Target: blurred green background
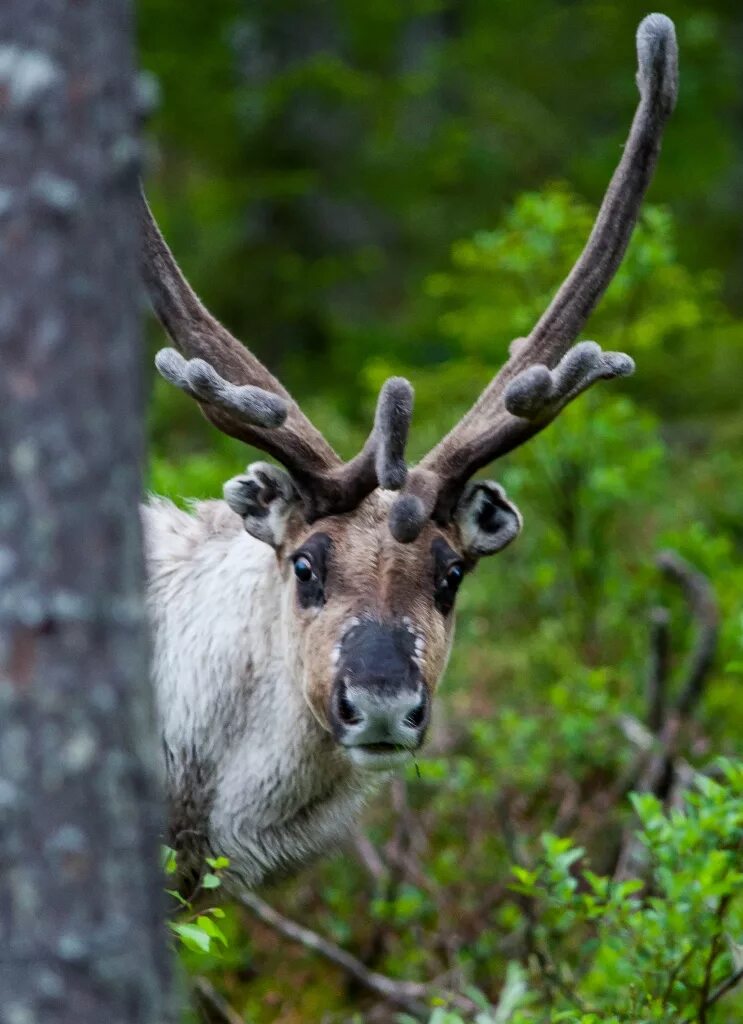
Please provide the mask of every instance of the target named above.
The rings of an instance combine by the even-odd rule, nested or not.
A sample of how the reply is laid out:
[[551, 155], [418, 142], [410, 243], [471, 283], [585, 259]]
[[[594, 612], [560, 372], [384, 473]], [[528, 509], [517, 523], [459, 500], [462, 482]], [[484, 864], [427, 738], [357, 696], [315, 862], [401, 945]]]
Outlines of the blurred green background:
[[[515, 945], [525, 908], [507, 888], [513, 846], [504, 813], [527, 860], [538, 856], [540, 833], [560, 830], [585, 846], [595, 872], [609, 871], [631, 806], [623, 799], [606, 801], [634, 755], [616, 724], [621, 713], [643, 717], [650, 608], [671, 602], [675, 666], [681, 666], [693, 634], [683, 602], [662, 583], [653, 561], [658, 548], [672, 546], [712, 579], [724, 622], [718, 658], [684, 754], [696, 765], [741, 754], [743, 455], [743, 22], [739, 2], [667, 3], [680, 39], [681, 90], [653, 186], [626, 261], [583, 336], [631, 354], [639, 366], [633, 379], [596, 388], [533, 444], [498, 465], [496, 474], [525, 514], [525, 532], [514, 548], [482, 564], [461, 592], [457, 640], [429, 752], [407, 778], [368, 811], [367, 831], [386, 866], [373, 879], [351, 845], [271, 896], [285, 912], [310, 923], [390, 975], [475, 987], [495, 1001], [512, 962], [529, 963]], [[390, 373], [406, 374], [417, 388], [411, 456], [421, 455], [464, 411], [504, 358], [510, 339], [527, 332], [576, 258], [619, 154], [636, 104], [634, 31], [646, 8], [634, 2], [321, 0], [212, 0], [210, 4], [138, 0], [140, 60], [160, 101], [148, 127], [149, 196], [176, 257], [208, 306], [285, 381], [342, 454], [353, 454], [368, 429], [379, 384]], [[232, 912], [229, 952], [194, 962], [251, 1022], [395, 1020], [395, 1011], [349, 985], [337, 970]], [[212, 430], [183, 395], [154, 381], [151, 414], [151, 487], [176, 499], [211, 496], [255, 454]], [[616, 1010], [596, 994], [627, 987], [610, 966], [585, 968], [594, 951], [556, 930], [557, 955], [592, 986], [582, 1002]], [[668, 925], [658, 943], [672, 959], [674, 927], [704, 947], [715, 914], [711, 906]], [[713, 1009], [710, 1022], [740, 1021], [743, 999], [733, 994]], [[537, 994], [528, 1020], [548, 1021], [560, 1007]], [[617, 1020], [674, 1020], [631, 1005]]]

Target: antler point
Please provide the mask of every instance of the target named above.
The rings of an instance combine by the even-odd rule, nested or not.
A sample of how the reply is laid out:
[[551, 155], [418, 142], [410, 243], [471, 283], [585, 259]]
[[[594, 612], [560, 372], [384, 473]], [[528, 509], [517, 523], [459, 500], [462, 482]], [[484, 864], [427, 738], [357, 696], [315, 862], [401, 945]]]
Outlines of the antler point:
[[641, 94], [645, 95], [645, 91], [657, 76], [666, 105], [666, 114], [670, 113], [675, 105], [678, 85], [678, 55], [675, 28], [673, 21], [662, 13], [650, 13], [639, 23], [636, 38], [638, 62], [638, 84]]
[[625, 353], [619, 352], [609, 352], [604, 354], [604, 358], [611, 369], [614, 376], [627, 376], [631, 375], [635, 372], [636, 366], [634, 359]]
[[409, 381], [401, 377], [391, 377], [385, 381], [380, 390], [375, 418], [374, 434], [376, 446], [375, 459], [375, 470], [379, 486], [385, 489], [400, 490], [407, 480], [407, 468], [405, 460], [405, 450], [412, 413], [413, 401], [413, 389]]

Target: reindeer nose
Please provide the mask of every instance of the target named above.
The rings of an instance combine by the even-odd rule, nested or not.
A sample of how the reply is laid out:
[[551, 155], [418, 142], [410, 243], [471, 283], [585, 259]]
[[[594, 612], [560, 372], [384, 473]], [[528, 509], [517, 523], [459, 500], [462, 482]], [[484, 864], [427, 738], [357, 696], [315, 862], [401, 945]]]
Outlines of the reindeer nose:
[[429, 701], [425, 685], [420, 678], [410, 681], [412, 685], [401, 687], [379, 686], [368, 680], [356, 681], [342, 677], [335, 684], [331, 701], [331, 718], [335, 734], [340, 743], [349, 750], [363, 748], [367, 754], [387, 754], [415, 750], [421, 743], [428, 720]]

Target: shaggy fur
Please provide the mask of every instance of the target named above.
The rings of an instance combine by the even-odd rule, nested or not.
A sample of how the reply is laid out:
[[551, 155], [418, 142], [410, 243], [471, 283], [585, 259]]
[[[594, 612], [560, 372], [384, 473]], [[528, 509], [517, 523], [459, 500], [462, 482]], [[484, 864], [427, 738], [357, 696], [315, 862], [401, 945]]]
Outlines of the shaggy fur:
[[[171, 810], [172, 842], [179, 852], [182, 874], [192, 876], [206, 853], [230, 857], [234, 884], [250, 887], [298, 866], [347, 835], [366, 797], [386, 775], [358, 767], [332, 737], [323, 716], [332, 679], [333, 649], [360, 607], [381, 615], [390, 606], [389, 573], [344, 581], [338, 567], [333, 582], [342, 595], [320, 620], [313, 608], [304, 613], [295, 606], [294, 581], [273, 549], [245, 533], [239, 517], [222, 501], [197, 503], [190, 514], [157, 497], [143, 509], [148, 567], [148, 603], [153, 636], [156, 699], [165, 753], [166, 787]], [[355, 546], [357, 564], [380, 568], [379, 540], [386, 549], [392, 542], [385, 525], [389, 502], [378, 496], [355, 516], [330, 523], [336, 538]], [[452, 634], [434, 608], [407, 597], [404, 586], [397, 596], [427, 628], [429, 645], [416, 644], [432, 689], [443, 670]], [[400, 549], [410, 573], [414, 554], [408, 546]]]

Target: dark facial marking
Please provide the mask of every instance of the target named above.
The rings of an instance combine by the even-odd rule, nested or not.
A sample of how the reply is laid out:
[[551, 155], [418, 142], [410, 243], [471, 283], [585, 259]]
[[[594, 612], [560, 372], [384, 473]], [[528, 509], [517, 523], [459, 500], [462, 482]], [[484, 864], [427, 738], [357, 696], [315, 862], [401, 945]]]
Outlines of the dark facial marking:
[[279, 495], [275, 482], [266, 474], [257, 471], [256, 475], [257, 479], [243, 481], [240, 485], [241, 491], [240, 496], [244, 504], [244, 511], [240, 511], [244, 516], [254, 518], [266, 518], [269, 513], [270, 503]]
[[431, 545], [433, 568], [434, 601], [438, 610], [445, 616], [451, 613], [459, 586], [465, 574], [465, 564], [461, 558], [442, 537], [435, 537]]
[[408, 630], [402, 627], [370, 620], [361, 622], [347, 631], [343, 639], [338, 668], [338, 676], [348, 678], [350, 685], [370, 687], [381, 693], [386, 691], [417, 687], [419, 673], [414, 661], [414, 638]]
[[319, 532], [310, 536], [290, 557], [295, 572], [297, 600], [300, 608], [322, 607], [325, 602], [325, 586], [329, 554], [332, 544], [331, 538], [325, 533]]
[[488, 500], [484, 502], [479, 512], [477, 521], [480, 529], [488, 533], [494, 533], [501, 529], [506, 521], [514, 518], [513, 511], [509, 504], [499, 499], [496, 495], [488, 491]]

